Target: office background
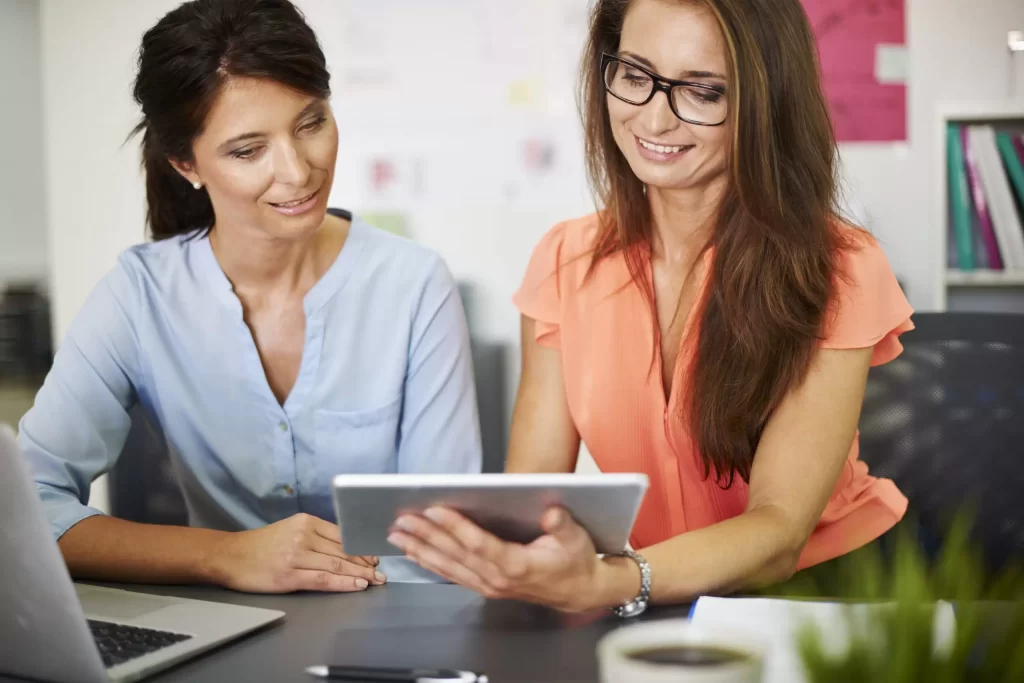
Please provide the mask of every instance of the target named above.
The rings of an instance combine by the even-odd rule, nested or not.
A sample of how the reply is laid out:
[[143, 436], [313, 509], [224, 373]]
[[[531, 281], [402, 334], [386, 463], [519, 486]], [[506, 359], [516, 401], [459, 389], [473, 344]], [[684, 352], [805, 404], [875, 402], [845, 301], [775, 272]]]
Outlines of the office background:
[[[474, 337], [510, 348], [505, 390], [509, 407], [517, 373], [518, 315], [509, 301], [536, 241], [556, 221], [593, 210], [585, 178], [574, 98], [575, 69], [585, 30], [587, 0], [297, 0], [321, 39], [332, 72], [341, 141], [332, 205], [353, 209], [382, 226], [402, 232], [438, 250], [465, 284]], [[4, 163], [0, 165], [0, 282], [38, 281], [46, 291], [56, 343], [93, 285], [111, 267], [119, 251], [144, 238], [144, 195], [136, 145], [125, 138], [138, 119], [130, 94], [136, 48], [143, 31], [179, 0], [0, 0], [0, 75], [4, 104], [0, 109], [0, 129], [4, 135]], [[1018, 0], [906, 0], [904, 12], [906, 51], [906, 140], [841, 144], [847, 206], [878, 236], [915, 309], [937, 310], [947, 303], [944, 281], [946, 215], [937, 197], [936, 169], [945, 161], [936, 142], [937, 110], [946, 102], [975, 104], [1017, 102], [1024, 121], [1024, 56], [1016, 66], [1007, 47], [1007, 30], [1024, 27], [1024, 4]], [[0, 393], [0, 420], [13, 420], [31, 397], [31, 384]], [[1024, 285], [1004, 300], [1024, 313]]]

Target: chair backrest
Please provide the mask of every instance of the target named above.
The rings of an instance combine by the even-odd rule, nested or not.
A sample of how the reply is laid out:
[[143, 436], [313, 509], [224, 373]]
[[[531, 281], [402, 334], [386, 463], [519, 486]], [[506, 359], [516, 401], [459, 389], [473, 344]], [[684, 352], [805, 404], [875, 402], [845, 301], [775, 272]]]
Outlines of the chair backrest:
[[151, 419], [139, 403], [130, 410], [131, 428], [117, 463], [110, 473], [109, 482], [110, 507], [113, 515], [126, 520], [142, 523], [188, 526], [188, 516], [186, 506], [170, 461], [166, 439], [155, 420]]
[[975, 537], [993, 565], [1024, 557], [1024, 315], [952, 313], [919, 313], [913, 317], [916, 329], [903, 335], [904, 353], [894, 361], [871, 370], [860, 422], [861, 456], [874, 474], [891, 478], [908, 498], [911, 512], [932, 535], [940, 535], [955, 514], [968, 505], [975, 519]]

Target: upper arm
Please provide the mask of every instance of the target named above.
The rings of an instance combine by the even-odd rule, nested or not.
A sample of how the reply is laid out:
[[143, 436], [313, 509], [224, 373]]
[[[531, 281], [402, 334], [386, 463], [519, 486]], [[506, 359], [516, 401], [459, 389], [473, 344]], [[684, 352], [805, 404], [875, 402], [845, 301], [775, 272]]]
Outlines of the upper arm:
[[512, 421], [507, 466], [507, 472], [571, 472], [575, 469], [580, 443], [580, 437], [569, 410], [562, 370], [561, 350], [538, 344], [536, 322], [523, 314], [521, 323], [522, 370]]
[[20, 421], [19, 442], [28, 462], [55, 535], [59, 537], [72, 525], [98, 511], [87, 507], [90, 485], [97, 477], [111, 469], [119, 456], [130, 428], [129, 409], [136, 399], [135, 387], [138, 374], [138, 343], [132, 320], [135, 283], [121, 266], [97, 285], [75, 318], [54, 359], [53, 365], [37, 395], [33, 406]]
[[833, 491], [855, 436], [873, 349], [869, 347], [854, 349], [817, 349], [806, 378], [785, 397], [765, 427], [756, 451], [750, 477], [748, 508], [770, 507], [783, 513], [798, 544], [804, 543], [815, 527]]
[[442, 261], [437, 257], [423, 287], [412, 325], [408, 366], [404, 389], [398, 464], [400, 472], [479, 472], [482, 467], [482, 450], [468, 327], [456, 283]]
[[814, 354], [809, 372], [800, 386], [793, 388], [770, 419], [759, 442], [751, 472], [749, 506], [770, 506], [783, 511], [803, 543], [814, 529], [834, 489], [856, 433], [869, 367], [890, 361], [902, 351], [899, 335], [913, 328], [911, 309], [879, 243], [868, 235], [852, 232], [853, 246], [840, 252], [829, 310], [824, 323], [823, 337]]

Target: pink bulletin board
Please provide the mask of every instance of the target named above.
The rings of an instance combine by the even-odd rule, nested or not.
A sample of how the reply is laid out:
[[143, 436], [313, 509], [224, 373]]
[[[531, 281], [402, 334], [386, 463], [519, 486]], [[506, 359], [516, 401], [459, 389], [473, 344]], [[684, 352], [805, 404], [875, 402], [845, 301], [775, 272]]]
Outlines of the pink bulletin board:
[[907, 137], [905, 68], [905, 0], [802, 0], [818, 41], [825, 89], [833, 118], [836, 137], [839, 142], [878, 142], [905, 141]]

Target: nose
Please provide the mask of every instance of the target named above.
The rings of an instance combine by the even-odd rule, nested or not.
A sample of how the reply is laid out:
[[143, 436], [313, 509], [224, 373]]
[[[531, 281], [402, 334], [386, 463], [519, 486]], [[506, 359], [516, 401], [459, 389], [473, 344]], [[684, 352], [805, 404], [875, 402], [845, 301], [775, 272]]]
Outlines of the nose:
[[277, 146], [274, 162], [275, 177], [278, 182], [301, 188], [306, 186], [310, 175], [310, 166], [306, 160], [302, 147], [292, 142]]
[[643, 108], [640, 118], [646, 131], [653, 136], [659, 136], [673, 130], [679, 126], [681, 122], [672, 111], [668, 100], [669, 94], [664, 91], [658, 91], [654, 96]]

